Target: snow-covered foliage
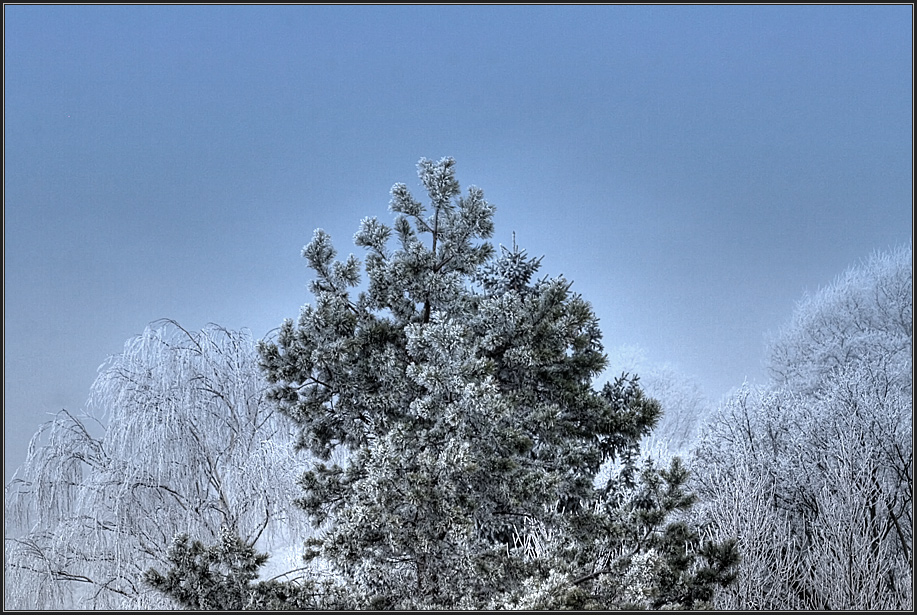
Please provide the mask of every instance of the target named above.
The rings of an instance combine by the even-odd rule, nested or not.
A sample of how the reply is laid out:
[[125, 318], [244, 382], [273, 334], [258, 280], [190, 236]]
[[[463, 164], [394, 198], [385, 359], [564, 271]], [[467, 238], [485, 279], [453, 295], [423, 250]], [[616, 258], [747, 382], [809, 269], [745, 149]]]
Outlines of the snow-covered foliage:
[[696, 452], [696, 484], [704, 502], [702, 509], [723, 536], [738, 536], [743, 558], [736, 583], [719, 594], [716, 606], [729, 609], [904, 610], [913, 609], [913, 462], [912, 269], [910, 248], [874, 256], [798, 306], [796, 314], [771, 347], [775, 383], [765, 387], [743, 387], [720, 407]]
[[156, 323], [125, 344], [124, 351], [104, 364], [92, 388], [86, 415], [77, 416], [63, 410], [33, 438], [26, 462], [6, 488], [5, 607], [17, 609], [118, 608], [166, 608], [174, 603], [140, 581], [145, 569], [168, 566], [167, 552], [174, 539], [185, 532], [209, 541], [228, 531], [245, 543], [264, 549], [309, 532], [304, 516], [292, 506], [292, 491], [304, 462], [295, 455], [289, 424], [265, 398], [265, 382], [258, 369], [254, 341], [248, 333], [229, 331], [212, 325], [192, 334], [170, 320]]
[[815, 294], [806, 296], [799, 302], [789, 323], [777, 333], [769, 343], [768, 363], [774, 382], [796, 392], [807, 393], [815, 390], [830, 377], [832, 370], [856, 363], [882, 364], [882, 369], [889, 376], [901, 381], [903, 386], [912, 378], [910, 369], [913, 355], [913, 282], [912, 249], [910, 245], [872, 254], [863, 262], [849, 269], [832, 283]]
[[[284, 322], [276, 339], [261, 344], [262, 363], [272, 387], [269, 396], [299, 427], [299, 444], [320, 460], [302, 478], [300, 503], [320, 532], [308, 542], [307, 558], [329, 564], [335, 572], [343, 608], [469, 608], [537, 604], [542, 607], [619, 606], [636, 601], [652, 606], [690, 606], [703, 601], [713, 584], [729, 582], [731, 545], [702, 545], [695, 528], [670, 518], [694, 501], [680, 491], [686, 476], [679, 470], [635, 469], [641, 441], [660, 415], [658, 403], [644, 395], [635, 378], [619, 379], [596, 392], [591, 383], [606, 365], [598, 323], [590, 305], [562, 277], [534, 279], [541, 263], [514, 245], [498, 254], [486, 240], [492, 235], [494, 208], [474, 186], [462, 196], [450, 158], [420, 161], [419, 176], [430, 198], [430, 208], [417, 201], [402, 183], [392, 187], [391, 211], [397, 215], [391, 228], [374, 218], [364, 218], [354, 240], [369, 252], [366, 258], [367, 291], [351, 296], [360, 279], [361, 263], [354, 255], [338, 262], [329, 236], [319, 229], [302, 252], [317, 275], [311, 286], [316, 302], [303, 308], [298, 320]], [[603, 462], [621, 460], [620, 473], [597, 485], [594, 480]], [[639, 579], [639, 588], [620, 580]]]
[[[419, 175], [432, 203], [426, 208], [400, 183], [392, 188], [393, 227], [367, 217], [353, 239], [368, 251], [365, 266], [354, 256], [338, 262], [330, 237], [319, 229], [302, 253], [316, 274], [310, 286], [316, 300], [256, 348], [249, 335], [210, 326], [194, 334], [169, 321], [153, 324], [102, 368], [83, 417], [62, 412], [36, 435], [26, 463], [6, 490], [6, 608], [176, 608], [210, 609], [407, 608], [690, 608], [709, 604], [715, 587], [731, 583], [737, 558], [733, 540], [711, 541], [690, 516], [695, 499], [686, 489], [688, 474], [677, 457], [666, 467], [641, 454], [641, 444], [660, 418], [660, 403], [645, 394], [636, 377], [620, 377], [596, 391], [591, 384], [607, 365], [597, 320], [590, 306], [563, 277], [535, 279], [541, 264], [515, 245], [496, 251], [486, 240], [492, 235], [494, 209], [476, 187], [461, 195], [451, 158], [419, 163]], [[267, 553], [288, 555], [305, 542], [305, 563], [273, 564]], [[364, 269], [369, 285], [354, 298]]]

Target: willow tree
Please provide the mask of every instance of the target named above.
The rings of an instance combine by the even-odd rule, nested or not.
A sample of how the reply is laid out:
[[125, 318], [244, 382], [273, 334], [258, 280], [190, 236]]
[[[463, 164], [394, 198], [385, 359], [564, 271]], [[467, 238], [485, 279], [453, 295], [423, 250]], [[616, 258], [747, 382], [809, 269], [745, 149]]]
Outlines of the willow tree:
[[[133, 608], [171, 608], [176, 603], [142, 581], [148, 567], [169, 567], [173, 541], [180, 544], [185, 533], [211, 542], [228, 534], [246, 548], [269, 549], [309, 530], [304, 516], [293, 508], [291, 492], [302, 463], [295, 454], [286, 420], [265, 397], [265, 382], [258, 368], [254, 341], [249, 333], [231, 331], [212, 325], [193, 333], [170, 321], [160, 321], [125, 343], [124, 350], [104, 364], [93, 386], [85, 414], [62, 411], [33, 437], [27, 459], [6, 489], [5, 584], [5, 607], [14, 609]], [[283, 573], [285, 563], [277, 560], [274, 570]]]
[[[366, 286], [358, 291], [364, 266], [353, 254], [340, 262], [328, 234], [319, 229], [302, 252], [316, 276], [310, 286], [316, 300], [260, 346], [262, 364], [271, 387], [269, 396], [299, 428], [298, 444], [319, 460], [299, 480], [303, 491], [298, 501], [320, 532], [307, 541], [306, 558], [332, 570], [338, 607], [425, 608], [641, 606], [694, 606], [708, 599], [715, 584], [728, 582], [734, 554], [730, 544], [702, 544], [696, 528], [681, 517], [694, 500], [683, 488], [686, 472], [677, 462], [667, 471], [637, 462], [640, 439], [649, 432], [661, 413], [657, 403], [643, 394], [635, 378], [623, 377], [597, 391], [591, 383], [606, 365], [598, 321], [592, 309], [563, 276], [535, 278], [541, 264], [515, 245], [497, 252], [490, 243], [495, 209], [475, 186], [462, 195], [451, 157], [434, 162], [422, 158], [417, 170], [430, 202], [425, 206], [400, 182], [391, 189], [392, 227], [374, 218], [364, 218], [353, 240], [368, 251], [365, 262]], [[619, 471], [597, 485], [595, 475], [608, 460], [619, 460]]]

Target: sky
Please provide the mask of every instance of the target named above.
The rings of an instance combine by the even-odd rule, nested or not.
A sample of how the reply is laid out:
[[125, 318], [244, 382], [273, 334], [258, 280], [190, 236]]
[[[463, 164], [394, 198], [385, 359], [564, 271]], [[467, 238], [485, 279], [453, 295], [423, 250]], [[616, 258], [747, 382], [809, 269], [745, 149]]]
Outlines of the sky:
[[496, 207], [494, 244], [517, 244], [543, 259], [541, 274], [566, 276], [599, 316], [607, 351], [630, 345], [696, 379], [713, 399], [746, 381], [762, 382], [765, 337], [790, 319], [794, 304], [873, 252], [913, 241], [913, 6], [858, 6], [265, 6], [4, 6], [4, 420], [6, 481], [25, 458], [28, 439], [54, 412], [82, 409], [99, 366], [152, 321], [167, 317], [192, 330], [211, 322], [263, 337], [311, 300], [302, 249], [318, 226], [330, 233], [341, 256], [365, 254], [351, 242], [361, 218], [372, 215], [390, 223], [389, 190], [398, 181], [425, 197], [415, 171], [418, 159], [453, 156], [462, 190], [475, 184]]

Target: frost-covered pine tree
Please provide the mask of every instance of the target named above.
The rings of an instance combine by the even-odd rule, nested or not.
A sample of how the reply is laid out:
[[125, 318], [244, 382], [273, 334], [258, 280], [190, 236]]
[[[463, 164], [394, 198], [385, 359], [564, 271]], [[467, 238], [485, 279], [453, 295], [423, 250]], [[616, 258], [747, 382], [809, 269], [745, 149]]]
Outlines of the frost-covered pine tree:
[[[262, 364], [271, 386], [270, 396], [299, 427], [299, 445], [320, 460], [301, 477], [302, 496], [298, 501], [321, 531], [307, 542], [306, 559], [324, 562], [335, 573], [338, 607], [415, 608], [693, 606], [708, 600], [715, 584], [728, 582], [735, 554], [730, 544], [702, 544], [697, 530], [683, 517], [694, 499], [683, 491], [685, 471], [677, 462], [668, 472], [636, 463], [640, 439], [650, 431], [661, 412], [657, 403], [643, 394], [635, 378], [621, 378], [596, 392], [591, 383], [606, 365], [597, 318], [590, 306], [563, 277], [535, 279], [540, 263], [515, 246], [497, 254], [490, 243], [495, 209], [475, 186], [462, 195], [454, 171], [454, 159], [421, 160], [417, 168], [430, 205], [417, 201], [403, 183], [391, 190], [392, 227], [370, 217], [362, 221], [354, 243], [366, 249], [366, 288], [358, 293], [363, 265], [353, 255], [339, 262], [329, 236], [319, 228], [302, 253], [317, 276], [311, 284], [315, 304], [304, 306], [297, 321], [285, 320], [275, 339], [260, 344]], [[600, 486], [594, 481], [601, 464], [617, 459], [621, 470]]]

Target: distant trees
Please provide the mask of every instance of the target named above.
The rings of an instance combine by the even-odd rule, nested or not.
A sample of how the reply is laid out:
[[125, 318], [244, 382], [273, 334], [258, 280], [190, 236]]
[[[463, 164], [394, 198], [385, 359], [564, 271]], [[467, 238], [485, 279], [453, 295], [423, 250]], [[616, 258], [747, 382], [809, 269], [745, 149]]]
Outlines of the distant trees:
[[829, 285], [813, 295], [807, 295], [798, 303], [791, 319], [768, 344], [768, 365], [775, 383], [800, 393], [813, 393], [832, 378], [832, 370], [858, 363], [866, 363], [878, 366], [899, 386], [910, 387], [913, 350], [913, 272], [911, 246], [903, 246], [892, 250], [874, 253], [858, 266], [850, 268]]
[[910, 247], [875, 255], [799, 305], [791, 321], [771, 343], [770, 360], [775, 380], [769, 387], [743, 387], [720, 408], [697, 450], [695, 483], [703, 499], [702, 510], [721, 535], [738, 536], [743, 558], [736, 583], [719, 594], [716, 607], [732, 609], [904, 609], [913, 609], [913, 490], [912, 263]]
[[[687, 474], [677, 461], [666, 470], [638, 461], [639, 441], [656, 423], [660, 406], [644, 395], [635, 378], [621, 378], [595, 392], [590, 381], [605, 365], [597, 320], [591, 308], [562, 277], [535, 279], [540, 263], [515, 246], [498, 254], [486, 240], [493, 233], [493, 208], [473, 186], [462, 196], [450, 158], [436, 162], [421, 160], [418, 173], [431, 201], [429, 208], [415, 199], [403, 183], [392, 187], [393, 227], [366, 217], [354, 239], [366, 250], [366, 291], [356, 293], [363, 266], [353, 255], [339, 262], [329, 236], [319, 229], [303, 252], [316, 276], [311, 286], [316, 302], [303, 308], [297, 321], [285, 320], [276, 338], [260, 344], [261, 362], [271, 386], [269, 396], [299, 429], [298, 443], [318, 460], [300, 479], [300, 505], [320, 531], [307, 541], [306, 558], [332, 572], [329, 584], [311, 583], [291, 592], [287, 604], [349, 608], [475, 608], [694, 607], [710, 599], [715, 585], [728, 583], [736, 556], [731, 543], [704, 542], [686, 514], [695, 500], [684, 488]], [[222, 552], [239, 553], [239, 549], [210, 544], [181, 545], [170, 570], [156, 578], [162, 588], [188, 605], [215, 604], [213, 586], [247, 587], [250, 604], [273, 604], [278, 588], [255, 584], [244, 566], [228, 578]], [[599, 485], [593, 483], [601, 464], [619, 460], [618, 470]], [[190, 578], [201, 580], [192, 596], [184, 591]]]
[[175, 603], [140, 580], [147, 568], [168, 566], [169, 544], [182, 532], [213, 541], [229, 532], [246, 546], [269, 546], [309, 532], [304, 518], [292, 507], [292, 490], [303, 462], [294, 456], [289, 426], [265, 397], [265, 381], [258, 370], [254, 341], [248, 333], [235, 332], [211, 325], [198, 332], [188, 332], [172, 321], [160, 321], [126, 343], [123, 352], [104, 364], [90, 394], [89, 413], [80, 417], [63, 410], [33, 438], [26, 462], [6, 489], [5, 607], [14, 609], [123, 608], [168, 608]]
[[615, 374], [626, 373], [639, 375], [640, 384], [645, 393], [659, 402], [663, 411], [658, 422], [651, 433], [644, 438], [641, 448], [658, 456], [669, 457], [676, 455], [687, 456], [699, 437], [701, 426], [714, 407], [713, 403], [695, 380], [669, 363], [660, 363], [649, 360], [641, 348], [629, 345], [622, 345], [612, 351], [608, 372]]

